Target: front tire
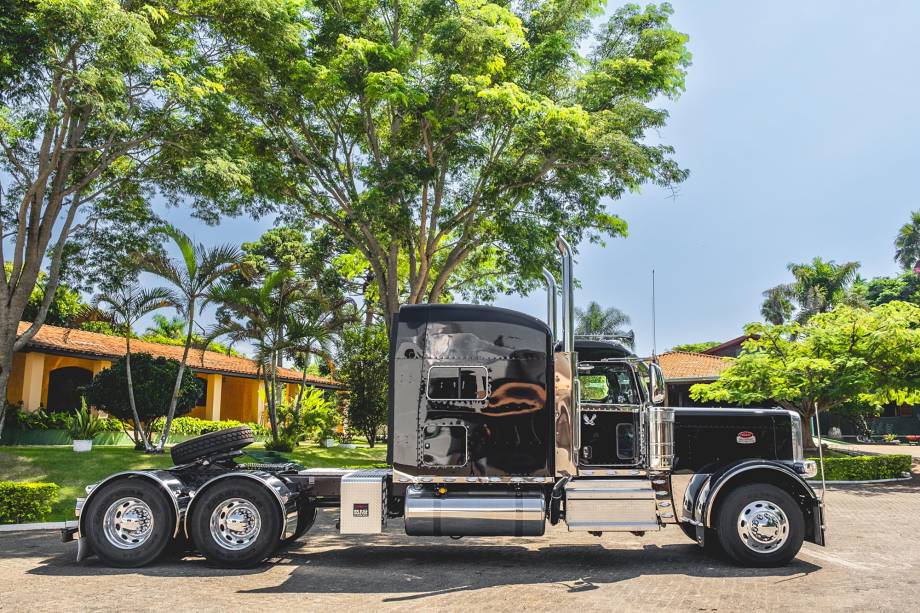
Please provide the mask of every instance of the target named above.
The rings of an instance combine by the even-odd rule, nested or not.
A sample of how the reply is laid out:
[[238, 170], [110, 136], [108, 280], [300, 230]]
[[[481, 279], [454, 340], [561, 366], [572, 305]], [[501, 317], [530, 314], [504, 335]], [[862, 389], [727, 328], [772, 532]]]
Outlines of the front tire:
[[96, 493], [91, 500], [84, 521], [85, 536], [91, 548], [102, 561], [109, 566], [131, 568], [147, 565], [160, 556], [172, 540], [175, 527], [175, 510], [162, 490], [156, 485], [142, 478], [126, 478], [104, 485], [102, 490]]
[[265, 487], [252, 480], [230, 478], [217, 483], [205, 490], [195, 502], [191, 519], [191, 534], [198, 551], [212, 563], [220, 567], [241, 568], [254, 566], [268, 558], [280, 543], [281, 519], [277, 501]]
[[724, 550], [732, 559], [741, 565], [755, 567], [772, 567], [786, 565], [798, 554], [804, 539], [804, 518], [800, 507], [786, 491], [769, 484], [749, 484], [730, 492], [720, 507], [716, 522], [718, 539]]

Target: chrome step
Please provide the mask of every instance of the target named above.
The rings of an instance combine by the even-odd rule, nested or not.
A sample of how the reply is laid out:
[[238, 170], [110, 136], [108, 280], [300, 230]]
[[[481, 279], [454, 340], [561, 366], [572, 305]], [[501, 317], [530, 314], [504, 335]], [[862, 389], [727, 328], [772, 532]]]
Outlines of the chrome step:
[[565, 520], [569, 531], [655, 531], [660, 529], [655, 489], [649, 480], [637, 479], [581, 479], [577, 478], [568, 482], [565, 487]]

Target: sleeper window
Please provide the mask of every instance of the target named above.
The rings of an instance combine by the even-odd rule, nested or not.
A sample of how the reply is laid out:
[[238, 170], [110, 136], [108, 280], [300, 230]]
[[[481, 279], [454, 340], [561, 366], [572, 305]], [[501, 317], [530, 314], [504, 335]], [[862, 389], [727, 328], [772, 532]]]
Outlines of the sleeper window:
[[428, 398], [434, 400], [463, 400], [478, 401], [485, 400], [488, 396], [488, 372], [485, 367], [475, 366], [436, 366], [429, 370], [427, 389]]

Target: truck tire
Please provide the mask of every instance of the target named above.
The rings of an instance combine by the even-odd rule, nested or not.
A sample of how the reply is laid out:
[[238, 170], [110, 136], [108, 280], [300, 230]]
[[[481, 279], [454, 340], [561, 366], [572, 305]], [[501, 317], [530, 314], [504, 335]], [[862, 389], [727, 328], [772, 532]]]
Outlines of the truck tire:
[[194, 503], [190, 524], [192, 537], [198, 551], [216, 566], [228, 568], [244, 568], [257, 565], [269, 557], [280, 543], [282, 515], [275, 497], [263, 486], [254, 480], [239, 478], [228, 478], [206, 489]]
[[799, 551], [804, 539], [804, 518], [800, 507], [787, 492], [771, 484], [756, 483], [740, 487], [730, 492], [719, 507], [718, 516], [715, 523], [719, 542], [726, 553], [736, 562], [744, 566], [757, 567], [772, 567], [785, 565], [793, 559]]
[[159, 557], [172, 541], [175, 528], [175, 510], [165, 494], [158, 486], [143, 478], [125, 478], [104, 485], [102, 490], [94, 493], [83, 518], [84, 535], [95, 554], [107, 565], [127, 568], [147, 565]]
[[239, 426], [205, 434], [177, 444], [171, 448], [171, 454], [173, 461], [177, 464], [186, 464], [207, 456], [222, 453], [239, 450], [253, 443], [255, 439], [250, 426]]

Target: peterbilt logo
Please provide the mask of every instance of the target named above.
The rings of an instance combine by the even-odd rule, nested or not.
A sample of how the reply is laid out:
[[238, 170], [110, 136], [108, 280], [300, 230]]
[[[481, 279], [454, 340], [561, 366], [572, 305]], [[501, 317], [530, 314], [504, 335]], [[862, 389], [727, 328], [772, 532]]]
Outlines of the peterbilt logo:
[[738, 444], [754, 444], [756, 441], [756, 437], [752, 432], [748, 431], [742, 431], [737, 434], [736, 440]]

